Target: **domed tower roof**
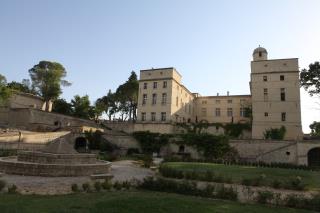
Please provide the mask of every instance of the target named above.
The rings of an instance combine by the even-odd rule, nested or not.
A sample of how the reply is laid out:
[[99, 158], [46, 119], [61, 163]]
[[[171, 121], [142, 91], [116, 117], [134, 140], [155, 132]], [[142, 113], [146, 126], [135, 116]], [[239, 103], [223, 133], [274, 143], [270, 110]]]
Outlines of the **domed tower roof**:
[[265, 48], [258, 46], [260, 47], [256, 48], [253, 52], [253, 56], [255, 54], [264, 53], [268, 54], [267, 50]]
[[259, 47], [254, 50], [253, 53], [253, 59], [254, 61], [267, 60], [268, 58], [268, 53], [266, 49], [262, 47], [259, 46]]

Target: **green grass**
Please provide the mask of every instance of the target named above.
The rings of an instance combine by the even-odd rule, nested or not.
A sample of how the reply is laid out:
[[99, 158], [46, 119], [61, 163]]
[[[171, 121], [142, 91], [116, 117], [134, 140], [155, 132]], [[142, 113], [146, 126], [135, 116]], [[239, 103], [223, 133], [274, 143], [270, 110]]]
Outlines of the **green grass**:
[[114, 192], [96, 193], [78, 194], [55, 196], [16, 195], [0, 195], [0, 213], [9, 213], [33, 213], [50, 212], [54, 213], [75, 212], [91, 212], [126, 213], [124, 212], [133, 213], [147, 212], [158, 213], [168, 213], [172, 212], [177, 213], [190, 213], [195, 212], [204, 213], [208, 212], [213, 213], [243, 212], [250, 213], [265, 213], [269, 212], [286, 213], [298, 213], [296, 212], [306, 213], [311, 211], [309, 211], [294, 209], [247, 204], [242, 204], [235, 202], [217, 200], [213, 200], [195, 197], [173, 194], [144, 191], [138, 191], [134, 192]]
[[170, 162], [168, 163], [162, 164], [171, 168], [183, 171], [188, 171], [205, 172], [209, 170], [214, 172], [216, 176], [219, 175], [227, 178], [231, 178], [235, 183], [241, 183], [241, 179], [252, 178], [258, 178], [262, 173], [266, 175], [265, 181], [270, 184], [275, 180], [286, 181], [291, 178], [294, 178], [298, 176], [302, 178], [303, 183], [307, 185], [305, 189], [320, 190], [320, 171], [313, 171], [299, 170], [278, 168], [274, 168], [256, 167], [248, 166], [228, 165], [209, 163], [201, 163], [179, 162]]

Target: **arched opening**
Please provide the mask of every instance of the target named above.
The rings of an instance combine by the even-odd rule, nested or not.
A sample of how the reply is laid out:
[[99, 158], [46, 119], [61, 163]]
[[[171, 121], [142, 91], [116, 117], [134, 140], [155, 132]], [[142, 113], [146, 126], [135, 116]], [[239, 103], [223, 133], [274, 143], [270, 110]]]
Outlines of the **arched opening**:
[[86, 138], [82, 137], [78, 137], [78, 139], [77, 137], [75, 141], [74, 148], [79, 152], [86, 152], [87, 150], [87, 142]]
[[316, 147], [318, 148], [314, 148], [310, 150], [309, 149], [308, 156], [308, 166], [315, 167], [320, 167], [320, 147]]

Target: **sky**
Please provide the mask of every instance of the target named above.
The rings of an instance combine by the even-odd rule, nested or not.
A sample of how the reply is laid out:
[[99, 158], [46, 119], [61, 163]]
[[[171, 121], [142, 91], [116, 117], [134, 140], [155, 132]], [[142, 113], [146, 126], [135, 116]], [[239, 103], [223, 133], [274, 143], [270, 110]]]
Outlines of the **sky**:
[[[0, 74], [5, 75], [8, 81], [19, 81], [29, 77], [28, 70], [42, 60], [57, 61], [67, 69], [67, 80], [72, 82], [72, 86], [64, 88], [62, 97], [70, 101], [74, 95], [89, 95], [92, 102], [106, 94], [110, 88], [114, 92], [118, 86], [126, 81], [132, 70], [138, 74], [141, 69], [165, 67], [175, 67], [182, 75], [183, 84], [191, 91], [205, 95], [226, 94], [229, 90], [231, 95], [242, 94], [249, 94], [250, 66], [253, 50], [260, 45], [268, 49], [269, 59], [288, 58], [299, 58], [300, 69], [307, 68], [309, 64], [320, 60], [320, 0], [263, 0], [259, 1], [247, 0], [226, 0], [220, 1], [208, 0], [53, 0], [0, 0]], [[304, 132], [310, 132], [308, 125], [315, 120], [320, 121], [320, 98], [311, 97], [301, 88], [302, 121]]]

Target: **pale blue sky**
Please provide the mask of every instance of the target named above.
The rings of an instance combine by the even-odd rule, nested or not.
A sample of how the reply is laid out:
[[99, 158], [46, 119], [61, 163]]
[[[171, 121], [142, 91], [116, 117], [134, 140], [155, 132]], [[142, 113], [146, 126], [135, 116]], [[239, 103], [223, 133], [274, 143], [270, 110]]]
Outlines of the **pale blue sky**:
[[[41, 60], [50, 60], [59, 62], [64, 65], [68, 73], [67, 79], [73, 83], [71, 87], [65, 88], [62, 97], [69, 100], [76, 94], [83, 95], [88, 94], [93, 101], [107, 93], [108, 89], [115, 90], [117, 86], [125, 81], [133, 69], [138, 73], [140, 69], [173, 66], [183, 75], [183, 82], [191, 91], [206, 95], [225, 94], [228, 90], [232, 94], [249, 94], [250, 64], [253, 49], [259, 45], [263, 46], [269, 51], [269, 58], [283, 58], [298, 57], [301, 69], [310, 63], [320, 59], [320, 0], [302, 0], [231, 1], [197, 0], [100, 0], [0, 0], [0, 73], [6, 76], [9, 81], [20, 81], [24, 78], [28, 78], [28, 69]], [[302, 90], [302, 115], [304, 131], [308, 132], [308, 125], [314, 120], [320, 120], [320, 111], [314, 109], [317, 105]]]

